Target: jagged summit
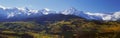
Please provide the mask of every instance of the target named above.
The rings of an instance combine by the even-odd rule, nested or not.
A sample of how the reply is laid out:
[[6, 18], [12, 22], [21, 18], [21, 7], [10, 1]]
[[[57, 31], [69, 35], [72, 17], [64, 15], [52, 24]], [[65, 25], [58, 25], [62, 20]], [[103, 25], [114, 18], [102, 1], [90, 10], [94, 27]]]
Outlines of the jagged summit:
[[61, 13], [66, 15], [73, 14], [78, 10], [76, 9], [72, 7], [72, 8], [67, 9], [60, 12]]

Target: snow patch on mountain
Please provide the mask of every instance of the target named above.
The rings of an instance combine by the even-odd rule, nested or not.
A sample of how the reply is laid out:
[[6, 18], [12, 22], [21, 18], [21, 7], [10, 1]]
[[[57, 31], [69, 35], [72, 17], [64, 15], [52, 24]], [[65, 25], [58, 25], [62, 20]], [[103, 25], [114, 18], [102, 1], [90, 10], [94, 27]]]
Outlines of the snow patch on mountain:
[[8, 13], [8, 14], [7, 18], [14, 17], [16, 15], [13, 13]]

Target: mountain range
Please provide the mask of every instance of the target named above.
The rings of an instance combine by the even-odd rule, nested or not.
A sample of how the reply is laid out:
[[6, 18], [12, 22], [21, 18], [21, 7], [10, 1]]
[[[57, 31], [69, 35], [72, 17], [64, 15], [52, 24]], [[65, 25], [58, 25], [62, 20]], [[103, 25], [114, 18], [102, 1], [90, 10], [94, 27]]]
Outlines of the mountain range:
[[[48, 16], [51, 15], [51, 17], [49, 17], [49, 18], [52, 18], [58, 15], [58, 18], [60, 17], [60, 15], [65, 15], [61, 17], [72, 15], [74, 16], [80, 17], [88, 20], [100, 20], [100, 21], [102, 20], [102, 21], [117, 21], [117, 20], [120, 20], [120, 12], [118, 11], [118, 12], [115, 12], [111, 14], [110, 13], [90, 13], [90, 12], [84, 12], [84, 11], [80, 11], [72, 7], [72, 8], [70, 8], [62, 11], [54, 11], [54, 10], [51, 10], [47, 8], [41, 9], [41, 10], [33, 10], [33, 9], [28, 9], [28, 8], [17, 8], [17, 7], [14, 7], [14, 8], [0, 7], [0, 21], [7, 21], [7, 20], [23, 20], [23, 19], [28, 19], [29, 18], [30, 19], [30, 18], [40, 17], [41, 18], [45, 16], [48, 15]], [[48, 18], [48, 17], [47, 18]], [[56, 17], [57, 18], [57, 17]]]

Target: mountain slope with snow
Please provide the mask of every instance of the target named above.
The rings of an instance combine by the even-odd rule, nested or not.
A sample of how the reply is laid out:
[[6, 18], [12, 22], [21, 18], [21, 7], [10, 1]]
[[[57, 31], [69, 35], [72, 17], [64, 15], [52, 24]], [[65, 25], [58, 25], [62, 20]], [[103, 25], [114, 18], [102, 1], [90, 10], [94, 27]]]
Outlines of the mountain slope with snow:
[[[116, 12], [112, 14], [102, 13], [93, 13], [80, 11], [74, 8], [72, 8], [61, 11], [58, 12], [50, 10], [51, 9], [45, 8], [40, 10], [36, 10], [25, 8], [15, 8], [17, 7], [13, 8], [9, 8], [1, 6], [0, 7], [0, 20], [9, 19], [18, 19], [18, 20], [27, 18], [31, 17], [35, 17], [40, 16], [52, 14], [58, 14], [69, 15], [73, 15], [77, 16], [90, 20], [97, 20], [110, 21], [115, 21], [120, 20], [120, 12]], [[54, 16], [53, 15], [53, 17], [54, 17]]]

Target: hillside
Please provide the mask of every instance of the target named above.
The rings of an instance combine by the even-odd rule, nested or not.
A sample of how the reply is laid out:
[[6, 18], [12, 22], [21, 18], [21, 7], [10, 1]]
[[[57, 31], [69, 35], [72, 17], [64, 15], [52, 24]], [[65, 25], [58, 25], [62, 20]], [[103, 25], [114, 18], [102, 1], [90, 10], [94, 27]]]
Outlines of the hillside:
[[[92, 38], [105, 38], [105, 37], [109, 38], [113, 37], [111, 38], [119, 38], [120, 32], [120, 22], [105, 22], [91, 21], [87, 21], [84, 19], [73, 18], [71, 19], [67, 20], [69, 21], [63, 20], [58, 21], [51, 23], [49, 20], [48, 23], [46, 25], [42, 25], [38, 23], [37, 23], [34, 21], [29, 21], [25, 22], [21, 21], [15, 22], [1, 22], [0, 25], [0, 32], [1, 30], [0, 34], [1, 32], [0, 37], [6, 38], [5, 37], [9, 38], [12, 37], [10, 38], [15, 37], [19, 37], [21, 38], [29, 36], [29, 38], [41, 38], [39, 37], [44, 38], [42, 37], [51, 38], [49, 37], [54, 38], [62, 37], [67, 38], [89, 38], [87, 37]], [[24, 35], [25, 33], [26, 35], [26, 36]]]

